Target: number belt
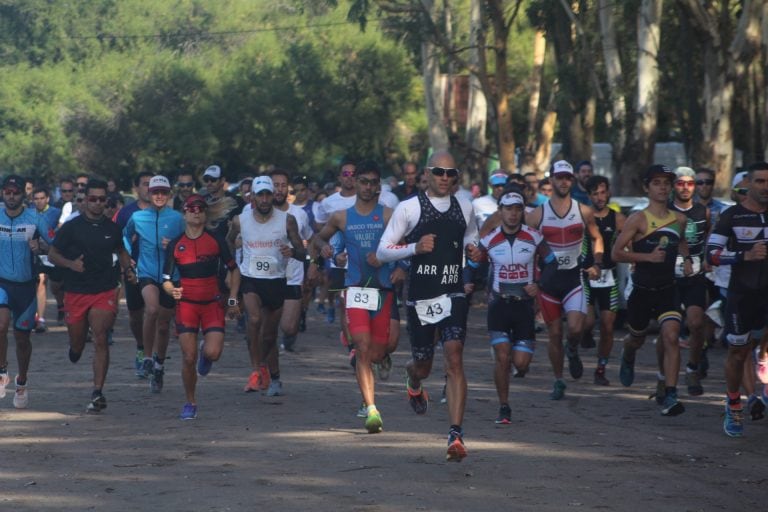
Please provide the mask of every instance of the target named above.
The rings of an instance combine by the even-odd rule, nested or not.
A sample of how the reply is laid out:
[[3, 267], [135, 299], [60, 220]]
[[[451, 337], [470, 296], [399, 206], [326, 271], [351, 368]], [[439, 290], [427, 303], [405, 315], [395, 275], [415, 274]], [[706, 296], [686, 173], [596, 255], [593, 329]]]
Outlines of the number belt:
[[531, 297], [526, 297], [514, 295], [500, 294], [492, 291], [491, 295], [492, 299], [505, 302], [520, 302], [534, 299]]

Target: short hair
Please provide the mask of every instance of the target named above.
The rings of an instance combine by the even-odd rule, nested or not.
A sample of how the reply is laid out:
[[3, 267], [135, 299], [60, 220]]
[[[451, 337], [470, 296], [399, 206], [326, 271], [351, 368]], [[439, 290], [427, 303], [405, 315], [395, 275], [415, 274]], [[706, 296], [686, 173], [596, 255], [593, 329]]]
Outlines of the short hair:
[[534, 172], [527, 172], [523, 174], [524, 179], [525, 178], [531, 176], [536, 177], [538, 180], [537, 174]]
[[594, 166], [590, 160], [583, 160], [579, 162], [578, 163], [574, 168], [578, 173], [578, 171], [581, 167], [586, 165], [587, 166], [592, 170], [594, 170]]
[[756, 171], [768, 171], [768, 162], [762, 161], [758, 162], [755, 162], [750, 165], [747, 170], [750, 175], [750, 177], [752, 173]]
[[341, 173], [342, 170], [345, 166], [350, 165], [356, 167], [356, 162], [353, 158], [346, 157], [341, 160], [341, 161], [338, 167], [338, 173]]
[[524, 185], [525, 184], [525, 180], [523, 175], [519, 173], [514, 173], [509, 175], [507, 179], [507, 183], [519, 183]]
[[551, 181], [549, 177], [545, 177], [539, 181], [539, 187], [543, 186], [544, 185], [551, 185]]
[[100, 179], [92, 178], [86, 183], [85, 193], [87, 194], [93, 189], [102, 189], [107, 191], [107, 182]]
[[308, 188], [308, 177], [305, 175], [297, 175], [293, 177], [291, 181], [292, 185], [303, 185]]
[[195, 174], [191, 169], [181, 169], [176, 172], [176, 174], [175, 178], [178, 182], [179, 177], [184, 176], [191, 176], [194, 180]]
[[43, 193], [46, 197], [50, 197], [50, 192], [47, 186], [43, 185], [37, 185], [33, 190], [33, 196], [39, 193]]
[[88, 178], [89, 180], [89, 174], [83, 172], [76, 174], [76, 179], [83, 178]]
[[585, 186], [588, 193], [594, 192], [598, 189], [601, 184], [605, 185], [606, 189], [610, 189], [610, 184], [609, 180], [605, 176], [599, 175], [594, 175], [588, 179]]
[[276, 168], [272, 170], [268, 173], [268, 177], [272, 178], [275, 176], [283, 176], [285, 177], [287, 182], [290, 182], [291, 178], [290, 174], [287, 170], [280, 168]]
[[137, 174], [133, 181], [134, 186], [137, 187], [140, 185], [142, 178], [147, 177], [152, 177], [156, 174], [150, 171], [141, 171], [141, 172]]
[[379, 165], [373, 160], [367, 159], [369, 160], [364, 160], [357, 164], [356, 167], [355, 176], [358, 176], [362, 174], [368, 174], [372, 173], [377, 175], [377, 177], [381, 178], [381, 171]]
[[713, 178], [715, 177], [715, 171], [712, 169], [704, 167], [696, 169], [696, 173], [701, 173], [706, 174]]
[[59, 180], [59, 184], [65, 183], [69, 183], [74, 184], [74, 179], [70, 176], [64, 176]]

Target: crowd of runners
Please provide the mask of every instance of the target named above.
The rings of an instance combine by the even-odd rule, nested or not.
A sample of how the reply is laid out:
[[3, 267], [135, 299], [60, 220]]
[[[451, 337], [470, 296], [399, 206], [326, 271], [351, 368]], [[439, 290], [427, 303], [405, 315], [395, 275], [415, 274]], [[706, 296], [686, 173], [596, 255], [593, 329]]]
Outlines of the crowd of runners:
[[[550, 399], [563, 400], [567, 390], [564, 369], [575, 381], [584, 375], [580, 348], [598, 348], [592, 381], [598, 386], [610, 386], [608, 367], [618, 315], [628, 331], [619, 356], [618, 379], [626, 387], [635, 381], [635, 357], [651, 328], [658, 328], [656, 400], [662, 417], [684, 413], [678, 390], [682, 343], [690, 349], [682, 371], [688, 396], [700, 396], [709, 370], [707, 348], [718, 342], [727, 345], [724, 433], [741, 437], [746, 414], [754, 421], [764, 417], [768, 376], [768, 258], [768, 162], [758, 162], [733, 177], [731, 206], [713, 198], [714, 171], [651, 165], [642, 176], [648, 206], [625, 215], [612, 203], [609, 179], [594, 174], [590, 162], [554, 162], [546, 179], [497, 170], [489, 177], [490, 194], [475, 198], [459, 185], [461, 174], [449, 152], [436, 152], [422, 170], [410, 162], [403, 166], [403, 184], [385, 183], [376, 161], [341, 162], [336, 184], [320, 189], [309, 178], [279, 169], [239, 182], [237, 192], [228, 191], [222, 170], [213, 164], [199, 178], [187, 171], [168, 177], [142, 171], [133, 180], [134, 201], [126, 204], [114, 183], [83, 174], [58, 182], [56, 203], [48, 187], [13, 174], [3, 179], [0, 232], [0, 399], [9, 385], [8, 332], [13, 332], [17, 365], [12, 404], [21, 409], [29, 407], [28, 375], [32, 349], [30, 334], [46, 332], [45, 304], [49, 293], [57, 301], [57, 321], [68, 326], [70, 362], [80, 361], [88, 341], [93, 345], [93, 391], [85, 410], [96, 413], [108, 407], [104, 392], [113, 324], [124, 297], [136, 346], [135, 376], [148, 381], [150, 393], [162, 393], [169, 340], [175, 334], [182, 352], [181, 375], [186, 397], [179, 417], [186, 421], [197, 417], [196, 383], [222, 355], [227, 317], [237, 321], [235, 331], [245, 334], [252, 372], [243, 376], [243, 391], [283, 395], [279, 353], [294, 350], [300, 333], [307, 330], [307, 309], [314, 304], [329, 323], [339, 322], [341, 343], [347, 348], [362, 398], [358, 414], [370, 434], [383, 431], [382, 415], [375, 403], [375, 382], [389, 377], [404, 318], [412, 356], [405, 368], [407, 398], [415, 414], [426, 414], [431, 400], [423, 384], [432, 372], [436, 346], [443, 349], [444, 396], [449, 418], [447, 460], [461, 461], [467, 454], [462, 426], [468, 389], [462, 360], [471, 297], [487, 303], [487, 335], [496, 361], [492, 371], [498, 397], [498, 425], [511, 423], [514, 405], [509, 402], [510, 381], [526, 376], [536, 348], [536, 331], [545, 325], [553, 380]], [[618, 264], [631, 274], [626, 283]]]

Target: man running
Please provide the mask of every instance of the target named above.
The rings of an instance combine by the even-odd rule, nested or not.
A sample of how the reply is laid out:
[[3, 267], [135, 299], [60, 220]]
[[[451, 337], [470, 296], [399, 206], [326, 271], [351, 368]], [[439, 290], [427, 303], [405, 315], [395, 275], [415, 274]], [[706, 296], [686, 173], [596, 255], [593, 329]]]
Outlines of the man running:
[[681, 213], [668, 209], [668, 200], [676, 175], [668, 167], [661, 165], [652, 165], [645, 171], [644, 182], [649, 201], [648, 207], [631, 215], [627, 220], [613, 247], [611, 254], [613, 261], [633, 263], [632, 288], [627, 305], [628, 312], [627, 323], [628, 335], [624, 342], [619, 378], [624, 386], [631, 386], [634, 380], [635, 353], [644, 343], [647, 328], [652, 317], [657, 317], [660, 333], [656, 346], [659, 371], [656, 400], [662, 407], [660, 413], [665, 416], [674, 416], [683, 413], [685, 409], [677, 396], [677, 385], [680, 362], [680, 349], [678, 341], [681, 319], [675, 279], [675, 269], [678, 254], [683, 258], [683, 276], [692, 275], [692, 264], [685, 236], [687, 218]]
[[[766, 320], [768, 313], [768, 232], [768, 162], [756, 162], [748, 168], [746, 196], [742, 202], [723, 211], [717, 224], [707, 243], [707, 257], [712, 265], [731, 265], [731, 276], [727, 295], [725, 328], [729, 345], [725, 367], [726, 385], [726, 398], [724, 430], [728, 436], [739, 437], [743, 435], [743, 416], [740, 389], [744, 375], [744, 368], [755, 340], [753, 333], [766, 328]], [[764, 347], [759, 355], [765, 357]]]
[[590, 279], [587, 287], [588, 301], [588, 310], [584, 330], [585, 336], [590, 335], [595, 322], [595, 309], [599, 309], [600, 327], [600, 339], [597, 351], [598, 362], [594, 375], [594, 384], [606, 386], [611, 384], [605, 375], [607, 363], [611, 353], [614, 341], [614, 325], [619, 303], [619, 292], [616, 271], [616, 265], [611, 258], [611, 250], [618, 234], [623, 228], [626, 218], [621, 212], [616, 212], [608, 207], [610, 200], [610, 185], [607, 178], [598, 175], [590, 178], [586, 184], [589, 198], [593, 207], [594, 218], [603, 242], [604, 251], [601, 271], [597, 279]]
[[491, 272], [490, 295], [487, 314], [488, 332], [495, 356], [494, 379], [500, 406], [496, 424], [511, 424], [511, 409], [508, 398], [511, 364], [515, 365], [516, 375], [523, 376], [527, 371], [535, 349], [535, 326], [534, 299], [540, 290], [535, 279], [537, 260], [543, 266], [539, 280], [545, 281], [553, 278], [557, 268], [556, 257], [538, 231], [523, 224], [525, 203], [522, 191], [515, 187], [506, 188], [497, 202], [502, 224], [480, 241], [481, 259], [489, 259], [492, 266]]
[[282, 394], [278, 360], [271, 352], [277, 352], [277, 331], [286, 291], [286, 268], [289, 257], [303, 263], [306, 253], [298, 232], [298, 224], [292, 215], [275, 208], [273, 204], [274, 192], [273, 182], [269, 176], [260, 176], [254, 179], [250, 196], [251, 208], [234, 218], [226, 240], [232, 249], [239, 234], [242, 239], [241, 290], [247, 315], [247, 333], [249, 353], [253, 370], [244, 388], [245, 392], [268, 390], [274, 380], [272, 395]]
[[688, 219], [685, 234], [691, 260], [693, 273], [689, 276], [683, 276], [683, 259], [679, 254], [675, 268], [679, 297], [685, 311], [685, 319], [689, 332], [689, 359], [684, 373], [689, 396], [698, 396], [703, 394], [699, 364], [701, 363], [705, 340], [705, 311], [708, 305], [707, 300], [708, 285], [704, 273], [710, 269], [704, 260], [704, 248], [706, 237], [710, 230], [710, 219], [709, 210], [701, 204], [694, 201], [695, 175], [693, 169], [686, 167], [679, 167], [675, 170], [676, 178], [673, 190], [673, 199], [670, 206], [671, 210], [683, 213]]
[[[192, 194], [185, 201], [183, 206], [185, 229], [183, 234], [169, 243], [163, 273], [163, 289], [177, 301], [176, 312], [176, 324], [182, 355], [182, 379], [185, 391], [186, 401], [180, 414], [181, 420], [191, 420], [197, 418], [197, 403], [195, 394], [197, 375], [206, 376], [210, 371], [212, 364], [219, 359], [222, 351], [225, 331], [224, 302], [218, 279], [219, 266], [223, 265], [228, 269], [229, 297], [227, 301], [227, 314], [232, 319], [240, 314], [238, 296], [240, 284], [240, 272], [225, 241], [206, 228], [208, 206], [202, 195]], [[202, 329], [203, 339], [198, 349], [197, 336]]]
[[[33, 191], [32, 198], [35, 209], [39, 215], [43, 216], [46, 221], [49, 230], [49, 234], [53, 234], [58, 226], [58, 221], [61, 214], [61, 210], [50, 205], [50, 195], [47, 187], [41, 186], [36, 186]], [[45, 316], [45, 312], [47, 297], [48, 273], [40, 273], [37, 288], [37, 312], [34, 331], [37, 333], [43, 333], [47, 331], [47, 326]], [[50, 271], [46, 269], [46, 272]]]
[[[122, 231], [112, 220], [103, 215], [107, 199], [107, 183], [101, 180], [90, 179], [85, 189], [86, 203], [83, 214], [62, 225], [49, 252], [49, 259], [53, 265], [64, 268], [63, 279], [64, 301], [70, 346], [69, 358], [72, 363], [78, 362], [82, 355], [90, 328], [94, 348], [93, 367], [93, 392], [85, 411], [96, 413], [106, 408], [107, 404], [103, 391], [109, 364], [108, 332], [113, 327], [117, 311], [117, 290], [121, 267], [128, 281], [135, 281], [136, 275], [129, 255], [122, 243]], [[115, 266], [114, 255], [121, 265]]]
[[450, 421], [447, 460], [460, 461], [468, 454], [464, 446], [462, 424], [466, 402], [467, 384], [463, 366], [463, 348], [465, 339], [468, 307], [462, 277], [462, 264], [465, 246], [469, 252], [476, 251], [477, 231], [470, 202], [452, 197], [451, 191], [460, 174], [453, 158], [447, 151], [437, 151], [431, 157], [427, 168], [428, 190], [400, 203], [395, 210], [378, 246], [376, 258], [383, 263], [411, 257], [407, 307], [412, 353], [412, 359], [407, 365], [407, 390], [411, 406], [417, 414], [424, 414], [428, 407], [428, 396], [421, 383], [430, 375], [434, 356], [435, 332], [439, 331], [438, 340], [443, 346], [446, 360], [448, 408]]
[[17, 175], [9, 175], [4, 180], [2, 190], [4, 208], [0, 210], [0, 297], [0, 399], [6, 395], [6, 387], [10, 382], [7, 357], [8, 339], [8, 331], [11, 327], [14, 333], [18, 371], [15, 381], [14, 407], [21, 409], [28, 408], [27, 376], [32, 350], [30, 339], [30, 333], [34, 326], [34, 317], [37, 309], [36, 292], [36, 267], [34, 260], [40, 250], [39, 238], [49, 244], [50, 238], [45, 220], [32, 209], [24, 207], [25, 179]]
[[390, 335], [392, 309], [396, 307], [391, 279], [394, 265], [381, 263], [376, 257], [375, 253], [385, 227], [393, 211], [377, 203], [377, 192], [380, 185], [380, 168], [373, 162], [363, 162], [356, 168], [356, 202], [351, 208], [334, 212], [317, 237], [315, 244], [325, 258], [333, 257], [333, 249], [328, 243], [335, 233], [343, 232], [348, 266], [345, 278], [345, 299], [347, 320], [352, 341], [356, 348], [356, 376], [366, 409], [365, 427], [370, 434], [382, 431], [383, 422], [375, 404], [374, 377], [371, 364], [381, 362], [397, 348], [397, 338]]
[[[573, 167], [567, 162], [562, 160], [554, 163], [551, 174], [554, 184], [554, 192], [550, 200], [526, 215], [526, 224], [539, 230], [557, 257], [558, 269], [556, 277], [541, 284], [541, 291], [538, 295], [543, 318], [547, 326], [549, 339], [548, 352], [555, 379], [550, 399], [559, 400], [564, 397], [566, 386], [563, 376], [564, 354], [568, 359], [569, 372], [572, 378], [579, 379], [583, 373], [583, 364], [578, 353], [578, 347], [583, 333], [586, 303], [582, 281], [581, 255], [584, 236], [590, 237], [594, 264], [588, 270], [589, 279], [596, 279], [601, 273], [603, 262], [603, 242], [591, 208], [571, 198], [574, 180]], [[567, 337], [565, 351], [563, 347], [563, 313], [566, 317]]]
[[162, 270], [166, 257], [166, 250], [169, 242], [184, 232], [184, 221], [182, 215], [170, 207], [169, 203], [171, 188], [170, 183], [166, 177], [158, 175], [150, 179], [148, 189], [151, 198], [150, 207], [136, 212], [131, 216], [123, 232], [126, 249], [131, 248], [131, 242], [136, 236], [139, 246], [139, 256], [137, 266], [137, 275], [144, 305], [143, 332], [144, 351], [143, 372], [150, 377], [150, 389], [152, 393], [160, 393], [163, 387], [164, 365], [169, 339], [169, 324], [174, 312], [175, 302], [170, 296], [161, 290], [163, 279]]

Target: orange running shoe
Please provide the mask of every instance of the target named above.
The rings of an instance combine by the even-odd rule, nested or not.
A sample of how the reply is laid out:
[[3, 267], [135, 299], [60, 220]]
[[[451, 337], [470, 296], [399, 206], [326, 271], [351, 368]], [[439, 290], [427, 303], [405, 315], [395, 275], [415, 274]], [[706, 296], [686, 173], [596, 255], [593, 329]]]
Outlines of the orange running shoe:
[[260, 390], [268, 390], [271, 380], [270, 373], [266, 365], [259, 368], [260, 376]]
[[448, 461], [460, 462], [468, 455], [464, 445], [462, 433], [452, 430], [449, 435], [446, 459]]
[[243, 389], [244, 392], [254, 392], [260, 390], [260, 382], [261, 378], [260, 373], [257, 369], [250, 374], [248, 381], [246, 385]]

